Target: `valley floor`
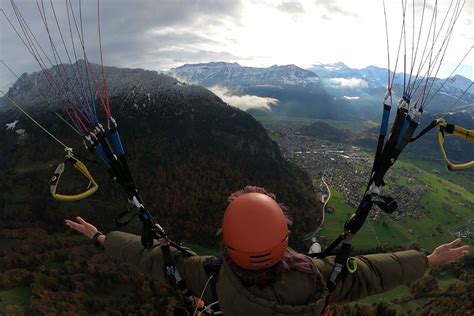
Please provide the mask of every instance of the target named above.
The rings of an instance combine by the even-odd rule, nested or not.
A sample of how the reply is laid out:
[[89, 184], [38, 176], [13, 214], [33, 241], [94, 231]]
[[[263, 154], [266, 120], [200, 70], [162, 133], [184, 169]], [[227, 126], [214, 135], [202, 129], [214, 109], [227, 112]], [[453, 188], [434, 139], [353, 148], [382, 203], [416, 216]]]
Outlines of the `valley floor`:
[[[474, 177], [473, 173], [457, 174], [448, 173], [441, 162], [422, 160], [416, 157], [405, 157], [401, 158], [387, 174], [385, 178], [386, 185], [383, 193], [391, 195], [399, 204], [398, 210], [388, 216], [375, 206], [370, 215], [369, 225], [365, 226], [357, 237], [359, 249], [369, 249], [384, 245], [401, 246], [416, 242], [422, 247], [429, 250], [435, 245], [461, 236], [467, 243], [474, 244]], [[372, 153], [362, 148], [342, 143], [336, 143], [302, 135], [298, 131], [298, 124], [286, 124], [284, 121], [267, 127], [268, 132], [279, 145], [282, 153], [286, 158], [303, 168], [313, 177], [315, 185], [321, 186], [322, 177], [331, 188], [332, 198], [328, 205], [325, 223], [318, 237], [324, 241], [332, 241], [340, 232], [346, 219], [355, 209], [362, 197], [373, 161]]]
[[[402, 157], [386, 175], [384, 191], [396, 199], [400, 208], [389, 216], [376, 207], [372, 210], [368, 221], [354, 239], [356, 252], [377, 251], [416, 244], [426, 251], [431, 251], [433, 247], [459, 237], [467, 244], [474, 245], [474, 173], [455, 174], [447, 172], [441, 161], [429, 161], [414, 157]], [[336, 143], [302, 135], [298, 131], [302, 124], [308, 123], [293, 121], [288, 122], [282, 121], [262, 122], [273, 139], [279, 144], [282, 154], [289, 160], [303, 168], [313, 177], [315, 185], [319, 187], [322, 195], [327, 195], [322, 179], [330, 186], [331, 198], [326, 208], [325, 221], [320, 230], [315, 228], [315, 235], [323, 249], [339, 235], [347, 218], [353, 213], [363, 194], [373, 161], [373, 153], [365, 149], [345, 143]], [[457, 273], [449, 270], [444, 272], [429, 272], [421, 283], [425, 282], [431, 284], [432, 290], [420, 295], [414, 292], [416, 287], [402, 286], [383, 294], [369, 297], [356, 304], [344, 307], [335, 314], [344, 313], [349, 310], [356, 310], [361, 313], [367, 305], [377, 306], [377, 314], [386, 308], [400, 315], [416, 315], [425, 314], [430, 311], [433, 301], [439, 301], [439, 296], [449, 292], [458, 287], [466, 289], [473, 286], [471, 278], [460, 280]]]

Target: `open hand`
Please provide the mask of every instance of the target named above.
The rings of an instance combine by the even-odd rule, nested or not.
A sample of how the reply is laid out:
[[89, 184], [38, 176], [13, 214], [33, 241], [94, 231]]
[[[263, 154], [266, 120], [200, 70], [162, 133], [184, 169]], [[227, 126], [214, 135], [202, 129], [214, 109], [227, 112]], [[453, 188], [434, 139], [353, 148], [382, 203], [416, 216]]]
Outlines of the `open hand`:
[[67, 219], [65, 220], [65, 224], [71, 229], [75, 230], [81, 233], [87, 237], [87, 238], [92, 239], [98, 230], [96, 227], [82, 219], [81, 217], [77, 216], [76, 218], [77, 222]]
[[441, 245], [434, 249], [434, 250], [431, 254], [427, 256], [429, 265], [431, 267], [438, 267], [442, 266], [447, 265], [456, 261], [461, 257], [469, 253], [469, 246], [465, 245], [460, 247], [455, 248], [460, 244], [461, 240], [459, 237], [450, 243]]

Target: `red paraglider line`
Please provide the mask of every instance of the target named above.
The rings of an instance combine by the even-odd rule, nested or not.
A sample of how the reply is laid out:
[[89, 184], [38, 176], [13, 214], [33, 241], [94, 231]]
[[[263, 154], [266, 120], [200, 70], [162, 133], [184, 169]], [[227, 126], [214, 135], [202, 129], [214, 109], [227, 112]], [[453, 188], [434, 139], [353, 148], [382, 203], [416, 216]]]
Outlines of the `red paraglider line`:
[[[46, 9], [45, 11], [43, 0], [41, 0], [41, 8], [40, 6], [37, 0], [36, 0], [36, 4], [48, 36], [50, 42], [51, 48], [56, 65], [61, 66], [58, 69], [57, 73], [61, 80], [64, 88], [66, 92], [72, 81], [67, 70], [53, 41], [46, 14]], [[70, 89], [72, 96], [69, 97], [74, 101], [75, 105], [80, 107], [85, 118], [90, 122], [94, 122], [93, 114], [88, 106], [80, 102], [81, 97], [85, 100], [87, 100], [85, 95], [81, 95], [74, 89]], [[65, 79], [61, 77], [60, 69], [62, 69]], [[73, 98], [75, 94], [76, 98]], [[72, 64], [71, 62], [71, 67], [73, 67]]]
[[105, 104], [101, 89], [96, 79], [89, 62], [85, 48], [84, 40], [83, 39], [80, 35], [80, 33], [79, 29], [72, 4], [70, 0], [68, 0], [68, 4], [71, 10], [72, 16], [76, 30], [77, 34], [79, 34], [79, 38], [83, 52], [84, 58], [86, 62], [87, 68], [92, 80], [97, 93], [101, 105], [103, 106], [105, 114], [106, 114], [107, 118], [111, 118], [111, 114], [110, 111]]
[[[46, 54], [34, 35], [24, 19], [14, 1], [15, 0], [10, 0], [11, 4], [18, 21], [20, 27], [24, 35], [24, 39], [20, 34], [15, 27], [3, 10], [2, 11], [5, 17], [17, 35], [30, 52], [35, 59], [37, 61], [45, 76], [53, 88], [55, 87], [58, 93], [62, 98], [64, 103], [68, 106], [70, 111], [77, 112], [74, 107], [74, 103], [68, 97], [63, 88], [55, 79], [47, 68], [44, 61], [36, 47], [35, 42], [48, 59], [47, 54]], [[78, 129], [83, 129], [79, 127], [79, 122], [85, 129], [85, 125], [80, 117], [76, 113], [76, 119], [73, 119], [68, 111], [66, 111], [71, 119], [75, 124]], [[88, 131], [87, 127], [84, 131], [84, 133]], [[78, 113], [81, 114], [83, 117], [83, 113]]]
[[[62, 33], [57, 16], [55, 10], [52, 0], [50, 0], [50, 3], [53, 15], [55, 20], [59, 35], [68, 59], [72, 67], [73, 63], [71, 57], [67, 48], [67, 46]], [[90, 96], [85, 88], [85, 84], [83, 79], [77, 70], [77, 72], [75, 72], [76, 81], [77, 79], [80, 83], [81, 88], [83, 97], [88, 106], [90, 107], [92, 103], [92, 96]], [[77, 61], [77, 57], [76, 60], [76, 71], [78, 68]], [[95, 119], [95, 112], [93, 115]]]

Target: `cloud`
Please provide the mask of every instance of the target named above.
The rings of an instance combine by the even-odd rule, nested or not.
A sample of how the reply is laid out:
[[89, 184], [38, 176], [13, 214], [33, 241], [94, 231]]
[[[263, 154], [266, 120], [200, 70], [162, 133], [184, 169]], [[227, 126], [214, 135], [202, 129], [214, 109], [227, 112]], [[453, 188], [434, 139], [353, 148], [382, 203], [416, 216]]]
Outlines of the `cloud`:
[[[237, 28], [241, 18], [242, 5], [241, 1], [211, 0], [190, 1], [184, 0], [140, 0], [138, 5], [135, 1], [124, 0], [100, 1], [101, 36], [104, 60], [105, 64], [120, 67], [146, 66], [152, 69], [171, 67], [155, 63], [171, 59], [157, 57], [157, 53], [163, 49], [179, 51], [207, 52], [223, 46], [222, 40], [215, 36], [222, 28]], [[0, 20], [1, 37], [0, 50], [0, 59], [4, 60], [17, 73], [38, 71], [39, 67], [34, 59], [29, 53], [3, 16]], [[79, 13], [81, 13], [86, 48], [89, 60], [96, 63], [100, 60], [98, 43], [97, 9], [95, 1], [83, 1], [80, 9], [78, 1], [72, 1], [74, 12], [80, 29]], [[47, 53], [52, 56], [48, 38], [35, 1], [15, 1], [27, 23]], [[67, 12], [65, 2], [53, 1], [54, 9], [70, 54], [73, 55], [69, 35]], [[69, 63], [63, 48], [49, 1], [44, 1], [44, 6], [51, 33], [65, 64]], [[0, 0], [0, 6], [15, 25], [18, 25], [9, 1]], [[0, 87], [8, 86], [12, 80], [2, 75], [0, 79]], [[79, 42], [73, 24], [72, 28], [77, 46]], [[83, 57], [80, 47], [76, 47], [77, 54]]]
[[280, 101], [277, 99], [266, 97], [261, 97], [253, 95], [245, 95], [241, 96], [233, 94], [228, 88], [220, 86], [214, 86], [209, 88], [211, 91], [219, 97], [225, 102], [233, 106], [245, 111], [249, 109], [257, 109], [270, 110], [271, 106], [275, 105]]
[[357, 88], [367, 88], [368, 84], [366, 80], [355, 78], [331, 78], [330, 81], [331, 84], [342, 87]]
[[315, 0], [314, 2], [316, 6], [317, 7], [324, 10], [326, 12], [322, 14], [323, 18], [327, 20], [331, 19], [333, 15], [339, 15], [357, 17], [357, 16], [358, 15], [353, 12], [346, 10], [343, 6], [338, 4], [336, 0], [331, 1], [323, 0]]
[[349, 100], [357, 100], [361, 97], [357, 96], [343, 96], [344, 99]]
[[302, 4], [300, 2], [294, 1], [287, 1], [289, 2], [284, 2], [278, 5], [277, 8], [279, 10], [285, 13], [296, 14], [300, 14], [304, 13], [304, 9]]

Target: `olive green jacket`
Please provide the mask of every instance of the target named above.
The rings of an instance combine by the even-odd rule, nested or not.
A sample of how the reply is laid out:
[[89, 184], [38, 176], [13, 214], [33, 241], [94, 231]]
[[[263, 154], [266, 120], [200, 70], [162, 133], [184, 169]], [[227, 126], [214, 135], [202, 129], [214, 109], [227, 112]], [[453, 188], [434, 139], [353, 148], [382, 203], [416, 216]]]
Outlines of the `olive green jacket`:
[[[313, 276], [296, 271], [291, 271], [280, 276], [271, 285], [264, 287], [254, 286], [244, 287], [225, 262], [224, 262], [218, 274], [216, 286], [219, 303], [224, 315], [241, 315], [245, 316], [254, 315], [264, 316], [269, 315], [320, 315], [324, 308], [329, 292], [326, 287], [326, 281], [332, 270], [333, 257], [329, 257], [325, 260], [315, 259], [314, 262], [320, 273]], [[423, 276], [428, 266], [426, 256], [413, 250], [393, 253], [369, 255], [356, 257], [358, 267], [356, 273], [346, 273], [338, 283], [334, 292], [330, 297], [329, 302], [357, 300], [366, 296], [387, 291], [400, 285], [411, 282]], [[115, 231], [108, 234], [105, 240], [105, 249], [106, 253], [120, 260], [124, 261], [160, 282], [166, 282], [163, 258], [158, 242], [150, 249], [146, 249], [141, 245], [140, 236]], [[186, 257], [179, 251], [172, 248], [178, 271], [186, 280], [188, 287], [195, 295], [200, 296], [209, 278], [203, 267], [203, 263], [207, 256], [198, 256]], [[203, 300], [207, 303], [213, 302], [212, 290], [209, 285], [203, 295]]]

